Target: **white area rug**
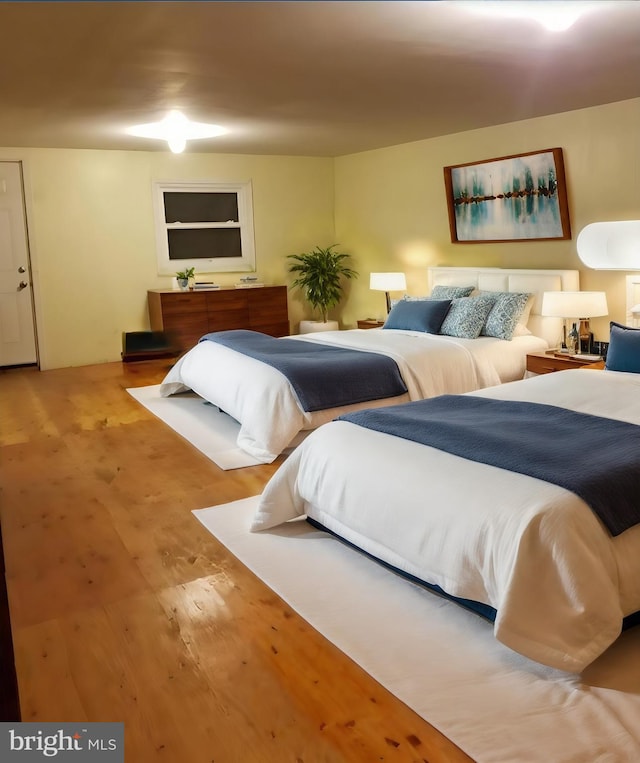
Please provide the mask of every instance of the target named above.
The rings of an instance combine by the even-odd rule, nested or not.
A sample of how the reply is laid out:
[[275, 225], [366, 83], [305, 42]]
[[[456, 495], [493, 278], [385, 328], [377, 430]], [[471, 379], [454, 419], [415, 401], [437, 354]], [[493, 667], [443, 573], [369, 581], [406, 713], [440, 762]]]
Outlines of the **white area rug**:
[[258, 501], [256, 497], [193, 512], [197, 519], [235, 555], [306, 620], [396, 696], [440, 730], [479, 763], [634, 763], [640, 760], [640, 626], [625, 632], [611, 649], [581, 676], [562, 673], [522, 658], [494, 640], [491, 623], [407, 581], [303, 521], [294, 521], [270, 531], [252, 534], [247, 529]]
[[200, 451], [222, 469], [227, 470], [257, 465], [262, 463], [235, 445], [240, 428], [238, 422], [194, 393], [188, 392], [166, 398], [161, 397], [159, 393], [160, 384], [126, 389], [136, 400]]

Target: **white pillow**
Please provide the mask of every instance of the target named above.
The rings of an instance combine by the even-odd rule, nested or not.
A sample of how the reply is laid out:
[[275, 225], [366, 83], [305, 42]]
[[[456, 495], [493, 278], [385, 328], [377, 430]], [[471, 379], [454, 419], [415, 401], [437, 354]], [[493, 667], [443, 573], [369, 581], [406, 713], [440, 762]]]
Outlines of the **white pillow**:
[[517, 323], [513, 333], [513, 337], [524, 336], [531, 335], [532, 333], [525, 325], [519, 322]]
[[[535, 299], [535, 294], [531, 293], [523, 311], [518, 321], [519, 324], [526, 328], [529, 318]], [[532, 332], [528, 332], [529, 334]]]

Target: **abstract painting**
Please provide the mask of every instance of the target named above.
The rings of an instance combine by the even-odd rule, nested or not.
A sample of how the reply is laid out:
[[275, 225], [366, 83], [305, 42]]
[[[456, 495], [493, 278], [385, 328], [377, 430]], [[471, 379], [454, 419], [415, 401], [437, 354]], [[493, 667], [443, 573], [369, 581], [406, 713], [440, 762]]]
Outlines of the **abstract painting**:
[[444, 167], [451, 240], [455, 243], [482, 243], [533, 240], [558, 240], [571, 238], [562, 148], [553, 148], [472, 163]]

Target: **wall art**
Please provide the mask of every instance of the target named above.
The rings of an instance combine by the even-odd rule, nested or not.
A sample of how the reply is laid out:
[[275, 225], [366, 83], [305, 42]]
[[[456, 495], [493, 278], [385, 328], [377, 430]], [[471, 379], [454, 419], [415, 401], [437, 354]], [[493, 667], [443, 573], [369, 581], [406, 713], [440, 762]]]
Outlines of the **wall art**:
[[562, 148], [551, 148], [543, 150], [471, 163], [445, 167], [444, 171], [451, 238], [454, 243], [493, 243], [510, 241], [571, 239]]

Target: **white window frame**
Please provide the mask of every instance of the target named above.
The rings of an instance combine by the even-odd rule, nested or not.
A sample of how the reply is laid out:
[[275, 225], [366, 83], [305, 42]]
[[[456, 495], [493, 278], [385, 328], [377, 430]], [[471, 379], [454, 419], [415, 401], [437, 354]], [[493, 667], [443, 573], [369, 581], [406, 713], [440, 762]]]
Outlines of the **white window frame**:
[[[251, 181], [233, 182], [201, 181], [153, 181], [153, 192], [158, 273], [162, 275], [174, 275], [178, 270], [193, 267], [196, 273], [229, 272], [255, 272], [255, 249], [253, 219], [252, 188]], [[239, 219], [237, 222], [167, 223], [165, 216], [164, 194], [168, 192], [201, 193], [237, 193]], [[169, 259], [168, 230], [173, 229], [228, 228], [231, 227], [240, 228], [242, 257], [238, 258], [223, 257], [206, 259], [201, 258], [173, 260]]]

